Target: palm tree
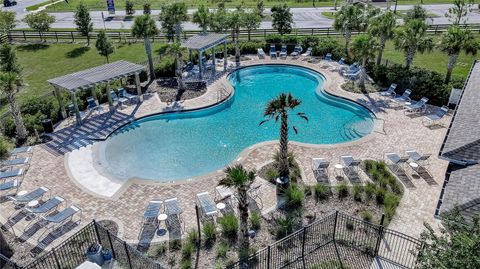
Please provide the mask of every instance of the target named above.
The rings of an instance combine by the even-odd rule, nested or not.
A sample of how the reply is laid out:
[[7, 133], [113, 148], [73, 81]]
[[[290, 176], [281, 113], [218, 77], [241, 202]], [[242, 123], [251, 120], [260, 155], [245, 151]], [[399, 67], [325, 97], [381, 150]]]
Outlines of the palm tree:
[[10, 111], [13, 117], [16, 128], [17, 139], [17, 143], [22, 144], [26, 140], [27, 136], [27, 131], [24, 124], [19, 107], [16, 101], [16, 95], [19, 91], [19, 87], [21, 84], [21, 78], [17, 73], [13, 72], [4, 72], [0, 74], [0, 90], [5, 96], [10, 106]]
[[255, 180], [256, 174], [254, 170], [247, 171], [242, 165], [238, 164], [238, 165], [228, 167], [223, 171], [227, 174], [224, 178], [219, 181], [218, 185], [226, 187], [235, 188], [236, 190], [238, 202], [238, 208], [240, 216], [241, 234], [240, 239], [240, 243], [241, 249], [245, 250], [249, 250], [248, 223], [248, 219], [249, 215], [248, 211], [249, 203], [249, 199], [247, 193], [250, 187]]
[[153, 63], [151, 44], [150, 38], [158, 34], [158, 30], [156, 26], [155, 22], [148, 14], [144, 14], [135, 18], [134, 23], [132, 29], [132, 35], [136, 38], [144, 38], [144, 44], [148, 59], [149, 70], [151, 79], [155, 79], [155, 75]]
[[395, 48], [398, 50], [403, 50], [405, 57], [405, 65], [407, 69], [408, 69], [413, 61], [414, 57], [417, 52], [423, 53], [423, 52], [432, 50], [434, 45], [432, 38], [428, 37], [426, 32], [428, 27], [426, 22], [416, 19], [410, 21], [401, 29], [395, 32], [394, 39]]
[[[268, 118], [264, 120], [258, 125], [261, 125], [266, 122], [272, 119], [274, 119], [277, 123], [279, 119], [281, 120], [280, 135], [280, 140], [279, 163], [278, 169], [280, 179], [288, 179], [289, 175], [288, 147], [288, 130], [289, 132], [288, 121], [289, 113], [299, 105], [301, 104], [301, 101], [295, 98], [290, 94], [281, 93], [278, 97], [268, 102], [264, 111], [264, 116]], [[299, 112], [295, 114], [307, 121], [309, 121], [304, 112]], [[297, 128], [293, 126], [295, 133], [298, 133]]]
[[180, 43], [175, 43], [171, 45], [170, 45], [167, 51], [175, 56], [175, 74], [177, 79], [177, 83], [180, 90], [185, 88], [184, 85], [182, 77], [182, 72], [183, 62], [182, 58], [183, 48], [182, 48]]
[[352, 34], [352, 31], [357, 30], [361, 27], [363, 20], [363, 12], [359, 6], [360, 5], [353, 5], [344, 5], [335, 15], [335, 19], [333, 25], [336, 31], [341, 31], [345, 39], [345, 52], [348, 56], [348, 49]]
[[243, 19], [245, 15], [244, 11], [240, 6], [238, 9], [228, 15], [228, 25], [232, 32], [232, 36], [234, 40], [235, 48], [235, 57], [236, 65], [239, 66], [240, 62], [240, 55], [239, 36], [240, 30], [244, 25], [244, 21]]
[[211, 14], [208, 8], [203, 5], [193, 14], [192, 22], [193, 22], [197, 24], [202, 28], [202, 32], [205, 34], [207, 31], [211, 21]]
[[356, 58], [360, 58], [361, 60], [360, 80], [359, 83], [360, 88], [363, 90], [365, 89], [366, 67], [367, 62], [369, 58], [373, 58], [375, 55], [377, 44], [376, 40], [370, 35], [366, 34], [356, 36], [352, 43], [352, 51]]
[[390, 11], [386, 11], [380, 15], [375, 17], [370, 21], [370, 25], [368, 27], [369, 33], [379, 39], [378, 53], [376, 63], [377, 65], [381, 64], [382, 57], [385, 46], [387, 41], [392, 38], [394, 34], [394, 30], [396, 27], [396, 19], [394, 14]]
[[445, 82], [447, 85], [450, 81], [452, 72], [460, 52], [463, 50], [466, 54], [476, 55], [479, 45], [471, 31], [468, 29], [463, 29], [457, 26], [451, 26], [442, 36], [441, 40], [438, 46], [439, 49], [447, 54], [449, 57]]

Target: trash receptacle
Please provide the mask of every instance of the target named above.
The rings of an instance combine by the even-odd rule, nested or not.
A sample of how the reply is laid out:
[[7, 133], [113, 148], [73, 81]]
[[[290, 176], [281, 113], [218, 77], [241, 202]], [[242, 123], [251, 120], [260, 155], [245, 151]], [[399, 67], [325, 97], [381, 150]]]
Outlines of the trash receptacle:
[[281, 195], [284, 194], [285, 190], [289, 187], [289, 179], [286, 177], [280, 177], [276, 179], [276, 185], [277, 195]]
[[102, 246], [96, 243], [92, 243], [87, 250], [86, 254], [88, 261], [95, 263], [101, 266], [102, 265], [104, 264], [104, 260], [102, 252]]
[[52, 133], [54, 131], [53, 124], [51, 119], [45, 119], [41, 121], [43, 128], [45, 133]]

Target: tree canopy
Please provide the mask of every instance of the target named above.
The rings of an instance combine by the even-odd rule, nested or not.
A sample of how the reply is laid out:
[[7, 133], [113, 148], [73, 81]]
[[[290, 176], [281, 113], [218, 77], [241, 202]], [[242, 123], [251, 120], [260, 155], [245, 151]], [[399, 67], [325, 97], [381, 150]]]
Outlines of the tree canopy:
[[16, 27], [16, 23], [15, 12], [0, 10], [0, 30], [2, 34], [6, 34], [10, 31]]
[[55, 17], [51, 15], [44, 11], [39, 12], [27, 14], [23, 20], [29, 27], [36, 30], [40, 32], [45, 32], [49, 30], [51, 25], [51, 24], [55, 22]]
[[278, 5], [274, 6], [271, 8], [272, 16], [272, 27], [278, 31], [280, 35], [288, 34], [291, 32], [293, 24], [293, 16], [291, 12], [290, 13], [290, 8], [285, 4], [283, 5]]
[[109, 61], [109, 55], [113, 53], [114, 52], [114, 48], [111, 42], [106, 34], [105, 30], [100, 30], [98, 34], [95, 46], [98, 51], [98, 53], [106, 58], [107, 64]]
[[93, 23], [86, 5], [82, 2], [81, 1], [74, 15], [74, 21], [77, 27], [77, 29], [82, 35], [87, 37], [87, 44], [91, 43], [90, 42], [90, 37], [89, 35], [92, 30], [93, 32]]

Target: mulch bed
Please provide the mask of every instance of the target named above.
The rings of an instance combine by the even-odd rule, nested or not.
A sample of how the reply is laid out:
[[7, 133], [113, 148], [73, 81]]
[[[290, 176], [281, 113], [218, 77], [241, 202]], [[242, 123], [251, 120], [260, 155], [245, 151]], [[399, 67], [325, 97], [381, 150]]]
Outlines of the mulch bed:
[[161, 78], [150, 84], [148, 91], [151, 92], [156, 92], [160, 98], [161, 102], [168, 102], [186, 100], [195, 98], [200, 96], [204, 94], [208, 89], [203, 85], [198, 85], [198, 87], [188, 87], [187, 89], [179, 90], [178, 87], [176, 78]]

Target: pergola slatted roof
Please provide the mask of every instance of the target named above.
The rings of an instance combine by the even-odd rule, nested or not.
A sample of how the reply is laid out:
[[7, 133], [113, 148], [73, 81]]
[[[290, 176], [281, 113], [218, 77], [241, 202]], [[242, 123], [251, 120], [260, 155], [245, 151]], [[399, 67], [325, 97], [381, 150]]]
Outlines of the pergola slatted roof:
[[189, 38], [185, 41], [182, 44], [183, 47], [190, 49], [203, 51], [218, 45], [225, 42], [226, 40], [229, 36], [228, 34], [208, 33], [203, 33], [196, 35]]
[[90, 88], [100, 83], [104, 83], [141, 72], [146, 68], [142, 65], [140, 65], [121, 60], [81, 71], [48, 80], [47, 82], [56, 87], [70, 91], [75, 92], [86, 88]]

